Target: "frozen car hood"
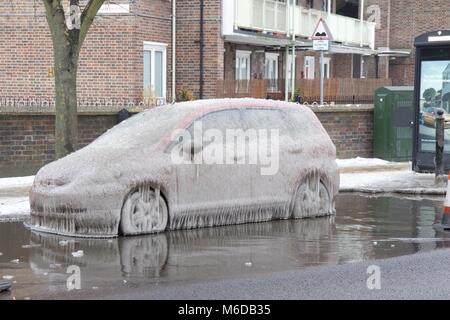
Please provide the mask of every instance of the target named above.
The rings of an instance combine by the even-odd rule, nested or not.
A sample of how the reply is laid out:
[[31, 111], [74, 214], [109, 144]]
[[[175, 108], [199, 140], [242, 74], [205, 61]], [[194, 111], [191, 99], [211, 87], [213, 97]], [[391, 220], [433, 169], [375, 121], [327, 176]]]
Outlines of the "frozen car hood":
[[156, 164], [160, 157], [153, 157], [156, 152], [162, 152], [162, 150], [155, 151], [162, 139], [185, 117], [191, 112], [193, 108], [186, 108], [178, 112], [174, 112], [174, 106], [166, 106], [152, 109], [134, 116], [122, 122], [109, 130], [89, 145], [63, 158], [53, 162], [41, 168], [36, 177], [35, 184], [51, 177], [48, 182], [57, 186], [62, 186], [76, 179], [95, 179], [91, 182], [110, 182], [118, 179], [127, 168], [141, 164], [142, 159], [150, 157]]

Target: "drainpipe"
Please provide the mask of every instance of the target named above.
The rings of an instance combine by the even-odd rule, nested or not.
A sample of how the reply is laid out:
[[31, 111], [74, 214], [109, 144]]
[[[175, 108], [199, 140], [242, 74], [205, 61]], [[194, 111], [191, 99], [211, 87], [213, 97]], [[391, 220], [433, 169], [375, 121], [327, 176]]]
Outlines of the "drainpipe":
[[[289, 45], [287, 42], [285, 50], [285, 101], [287, 102], [289, 98], [289, 79], [288, 75], [289, 67], [288, 63], [289, 49]], [[289, 14], [290, 0], [286, 1], [286, 37], [289, 38], [290, 32], [289, 33], [290, 25], [289, 18], [290, 18]]]
[[375, 67], [376, 79], [379, 79], [379, 55], [375, 55]]
[[295, 4], [294, 0], [292, 0], [292, 14], [291, 12], [292, 21], [291, 26], [292, 24], [292, 75], [291, 73], [292, 79], [291, 96], [293, 97], [295, 93], [295, 89], [296, 67], [296, 47], [295, 43], [296, 39], [295, 34], [295, 11], [294, 13], [295, 8]]
[[176, 100], [176, 0], [172, 0], [172, 102], [173, 104]]
[[289, 67], [288, 63], [289, 51], [289, 45], [286, 45], [285, 52], [285, 100], [287, 103], [289, 96], [289, 82], [288, 73]]
[[[387, 21], [387, 44], [386, 44], [389, 49], [390, 47], [390, 39], [391, 19], [391, 0], [388, 0], [388, 4]], [[387, 56], [385, 59], [385, 79], [389, 79], [390, 77], [390, 66], [389, 59]]]
[[200, 41], [199, 39], [200, 47], [200, 53], [199, 70], [200, 74], [199, 87], [199, 99], [203, 99], [204, 95], [204, 0], [200, 0]]
[[363, 31], [364, 13], [364, 0], [360, 0], [360, 7], [361, 5], [360, 12], [360, 42], [360, 46], [363, 47]]

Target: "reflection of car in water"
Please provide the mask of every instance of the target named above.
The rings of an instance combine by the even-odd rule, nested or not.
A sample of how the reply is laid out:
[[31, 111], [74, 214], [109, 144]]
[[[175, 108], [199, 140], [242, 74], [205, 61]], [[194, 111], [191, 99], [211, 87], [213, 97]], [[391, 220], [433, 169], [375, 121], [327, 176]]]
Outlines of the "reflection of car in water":
[[[423, 124], [429, 126], [434, 127], [436, 126], [436, 122], [437, 112], [440, 108], [432, 107], [428, 107], [422, 113], [422, 122]], [[450, 114], [444, 111], [445, 125], [445, 129], [449, 129], [450, 127]]]
[[[334, 201], [339, 185], [339, 176], [335, 159], [336, 150], [334, 145], [314, 113], [309, 108], [279, 101], [248, 99], [226, 99], [189, 102], [154, 108], [124, 121], [81, 150], [45, 166], [37, 174], [30, 194], [31, 216], [31, 227], [36, 230], [67, 235], [98, 237], [151, 233], [170, 230], [265, 221], [279, 219], [314, 217], [334, 214]], [[204, 130], [214, 130], [225, 137], [229, 130], [266, 131], [266, 137], [225, 140], [205, 140], [204, 135], [197, 140], [195, 126], [200, 121]], [[262, 170], [267, 164], [249, 162], [250, 150], [269, 146], [279, 140], [279, 149], [271, 153], [271, 160], [280, 162], [273, 175], [261, 175]], [[197, 163], [198, 155], [218, 150], [226, 153], [230, 148], [244, 151], [232, 158], [232, 163]], [[175, 164], [172, 157], [174, 153], [186, 156], [186, 163]], [[279, 130], [279, 139], [272, 136], [272, 130]]]
[[[122, 237], [110, 240], [102, 239], [81, 239], [72, 240], [62, 236], [32, 232], [30, 240], [34, 245], [30, 250], [29, 260], [31, 269], [37, 274], [50, 273], [52, 278], [64, 283], [67, 278], [66, 268], [73, 264], [82, 267], [83, 281], [89, 283], [91, 279], [116, 280], [121, 277], [188, 279], [203, 278], [209, 275], [223, 276], [229, 272], [240, 273], [245, 267], [245, 262], [250, 261], [258, 268], [282, 269], [286, 268], [286, 262], [297, 258], [296, 266], [313, 264], [317, 261], [328, 261], [336, 264], [338, 260], [335, 254], [338, 244], [332, 241], [335, 230], [334, 217], [325, 217], [316, 219], [288, 220], [254, 224], [247, 224], [225, 227], [182, 230], [169, 233], [132, 237]], [[77, 259], [70, 254], [81, 249], [85, 254]], [[322, 238], [329, 240], [322, 243], [316, 240]]]

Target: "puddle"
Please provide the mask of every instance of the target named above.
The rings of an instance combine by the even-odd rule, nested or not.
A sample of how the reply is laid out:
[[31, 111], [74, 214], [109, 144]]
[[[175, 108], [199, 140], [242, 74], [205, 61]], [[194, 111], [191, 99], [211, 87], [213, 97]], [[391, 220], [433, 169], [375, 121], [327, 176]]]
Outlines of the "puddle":
[[411, 254], [450, 246], [450, 241], [435, 232], [432, 226], [442, 209], [442, 199], [403, 198], [393, 197], [373, 197], [351, 194], [343, 194], [338, 197], [336, 217], [304, 220], [294, 220], [170, 232], [156, 235], [105, 240], [73, 239], [30, 232], [19, 222], [0, 223], [0, 278], [5, 275], [13, 276], [13, 290], [7, 294], [0, 294], [0, 299], [58, 298], [68, 294], [66, 282], [70, 274], [66, 273], [70, 266], [78, 266], [81, 273], [81, 291], [115, 290], [121, 287], [133, 288], [145, 285], [168, 285], [175, 281], [194, 282], [198, 280], [238, 277], [247, 274], [290, 270], [322, 265], [332, 265]]

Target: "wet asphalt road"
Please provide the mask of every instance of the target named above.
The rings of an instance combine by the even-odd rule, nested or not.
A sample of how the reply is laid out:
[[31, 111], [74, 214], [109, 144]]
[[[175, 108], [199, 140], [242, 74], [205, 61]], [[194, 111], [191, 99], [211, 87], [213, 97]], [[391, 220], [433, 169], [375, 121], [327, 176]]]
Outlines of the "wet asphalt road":
[[[446, 297], [445, 283], [449, 252], [440, 249], [450, 248], [450, 238], [433, 230], [433, 225], [442, 211], [442, 198], [430, 198], [379, 196], [341, 194], [337, 200], [337, 216], [316, 219], [292, 220], [168, 232], [156, 235], [110, 239], [74, 239], [30, 232], [20, 222], [0, 223], [0, 277], [12, 277], [13, 285], [10, 293], [0, 293], [0, 299], [97, 299], [102, 298], [125, 299], [208, 299], [212, 298], [235, 299], [291, 299], [316, 298], [320, 299], [349, 298], [437, 298]], [[368, 261], [373, 261], [381, 267], [382, 291], [369, 291], [366, 286]], [[67, 291], [68, 269], [72, 265], [80, 268], [81, 290]], [[84, 256], [74, 257], [72, 253], [82, 249]]]
[[[132, 290], [124, 290], [120, 292], [103, 292], [102, 297], [108, 299], [153, 299], [157, 300], [176, 299], [183, 300], [187, 299], [200, 300], [216, 299], [259, 300], [306, 300], [310, 299], [327, 300], [343, 300], [420, 299], [450, 299], [449, 275], [450, 271], [450, 250], [439, 250], [431, 252], [361, 263], [357, 263], [328, 267], [309, 268], [301, 271], [290, 271], [243, 277], [239, 279], [215, 281], [204, 281], [194, 284], [174, 284], [160, 288], [151, 287]], [[370, 275], [366, 271], [370, 265], [377, 265], [380, 269], [381, 288], [369, 290], [367, 286], [367, 281]], [[83, 296], [88, 299], [97, 299], [94, 295]]]

